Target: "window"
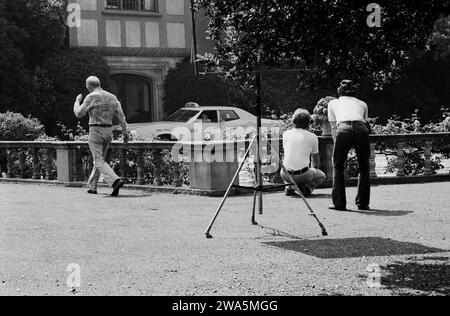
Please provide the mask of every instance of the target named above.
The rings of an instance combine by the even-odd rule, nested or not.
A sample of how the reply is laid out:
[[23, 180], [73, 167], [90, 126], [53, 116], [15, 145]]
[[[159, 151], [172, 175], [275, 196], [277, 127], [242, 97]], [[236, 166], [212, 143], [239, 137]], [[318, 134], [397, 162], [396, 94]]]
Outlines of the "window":
[[119, 1], [121, 0], [107, 0], [106, 3], [106, 8], [113, 9], [117, 9], [121, 8], [119, 6]]
[[228, 110], [222, 110], [224, 111], [220, 111], [220, 118], [221, 122], [228, 122], [238, 120], [240, 119], [238, 115], [234, 112], [236, 111]]
[[203, 122], [201, 123], [218, 123], [218, 116], [217, 111], [203, 111], [199, 117], [197, 118]]
[[190, 121], [193, 118], [199, 113], [199, 111], [191, 110], [179, 110], [167, 118], [165, 121], [171, 122], [186, 123]]
[[106, 0], [106, 8], [109, 9], [113, 9], [129, 11], [138, 11], [153, 12], [157, 12], [157, 1], [159, 0]]
[[156, 12], [157, 10], [156, 1], [158, 0], [141, 0], [141, 11], [145, 11]]

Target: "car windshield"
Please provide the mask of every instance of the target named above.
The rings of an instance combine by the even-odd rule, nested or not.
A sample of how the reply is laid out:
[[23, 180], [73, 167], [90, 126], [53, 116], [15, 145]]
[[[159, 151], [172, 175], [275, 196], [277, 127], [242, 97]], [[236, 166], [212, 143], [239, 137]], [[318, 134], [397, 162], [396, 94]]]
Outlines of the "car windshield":
[[193, 110], [180, 110], [171, 115], [166, 119], [166, 121], [173, 122], [187, 123], [188, 122], [195, 116], [199, 113], [199, 111]]

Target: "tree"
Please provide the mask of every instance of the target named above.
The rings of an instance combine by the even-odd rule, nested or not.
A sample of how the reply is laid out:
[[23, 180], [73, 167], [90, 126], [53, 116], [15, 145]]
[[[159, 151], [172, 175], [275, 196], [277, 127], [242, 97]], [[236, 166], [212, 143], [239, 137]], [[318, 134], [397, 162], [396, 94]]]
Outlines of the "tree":
[[14, 36], [10, 40], [16, 49], [20, 50], [24, 58], [24, 62], [29, 68], [33, 68], [43, 63], [47, 57], [60, 48], [63, 43], [66, 34], [64, 2], [60, 0], [35, 0], [31, 1], [27, 0], [0, 0], [0, 17], [4, 18], [8, 23], [8, 29], [14, 29]]
[[[72, 128], [77, 125], [77, 121], [73, 115], [72, 109], [76, 96], [82, 92], [85, 96], [89, 93], [86, 89], [85, 84], [86, 78], [92, 75], [99, 77], [103, 88], [108, 90], [110, 86], [109, 67], [101, 54], [94, 50], [87, 48], [72, 48], [59, 50], [49, 57], [43, 66], [43, 70], [41, 86], [45, 92], [45, 87], [51, 88], [53, 99], [43, 99], [41, 107], [45, 112], [41, 110], [41, 116], [45, 113], [48, 119], [42, 122], [46, 125], [48, 133], [53, 134], [57, 122], [60, 122], [67, 126]], [[87, 118], [82, 121], [87, 125]]]
[[439, 19], [436, 23], [434, 31], [432, 37], [432, 42], [434, 47], [435, 47], [437, 58], [444, 58], [450, 56], [450, 15]]
[[449, 12], [449, 0], [431, 0], [425, 2], [421, 0], [378, 1], [382, 8], [380, 28], [371, 28], [366, 24], [370, 12], [367, 12], [367, 1], [361, 0], [352, 1], [342, 0], [262, 0], [258, 1], [246, 0], [236, 1], [196, 0], [199, 6], [205, 8], [211, 20], [209, 27], [210, 36], [216, 43], [217, 52], [216, 58], [228, 63], [227, 70], [232, 74], [240, 76], [255, 70], [259, 54], [266, 65], [278, 67], [287, 61], [291, 65], [297, 65], [315, 70], [314, 75], [315, 81], [344, 77], [353, 79], [368, 76], [374, 80], [376, 84], [382, 85], [395, 77], [408, 60], [408, 51], [413, 50], [425, 50], [435, 22], [441, 14]]
[[55, 101], [52, 92], [51, 82], [42, 66], [50, 56], [62, 46], [66, 31], [64, 20], [65, 13], [62, 1], [56, 0], [16, 0], [12, 1], [0, 0], [0, 62], [1, 66], [0, 71], [0, 112], [12, 111], [40, 118], [45, 123], [52, 122], [53, 117], [49, 113], [49, 107]]

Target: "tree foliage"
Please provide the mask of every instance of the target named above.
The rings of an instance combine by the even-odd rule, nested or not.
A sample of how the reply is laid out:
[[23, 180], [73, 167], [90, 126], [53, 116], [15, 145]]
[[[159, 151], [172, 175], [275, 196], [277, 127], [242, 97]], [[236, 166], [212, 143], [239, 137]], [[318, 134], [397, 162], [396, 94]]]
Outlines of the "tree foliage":
[[278, 67], [283, 66], [285, 62], [316, 70], [313, 77], [316, 81], [339, 77], [344, 77], [353, 79], [368, 76], [378, 84], [384, 84], [396, 75], [408, 59], [408, 51], [427, 49], [435, 22], [441, 14], [449, 12], [449, 0], [431, 0], [426, 2], [419, 0], [377, 1], [382, 7], [382, 23], [380, 28], [370, 28], [367, 24], [369, 13], [367, 9], [368, 2], [361, 0], [350, 1], [344, 0], [262, 0], [258, 1], [248, 0], [235, 1], [197, 0], [198, 5], [205, 8], [211, 20], [209, 27], [210, 37], [217, 42], [216, 46], [217, 50], [216, 58], [229, 62], [229, 73], [240, 75], [253, 71], [257, 67], [259, 54], [266, 65]]
[[85, 49], [70, 49], [65, 46], [65, 37], [67, 29], [65, 23], [65, 11], [64, 0], [0, 0], [0, 112], [12, 111], [36, 117], [45, 125], [47, 134], [54, 135], [58, 130], [58, 122], [62, 123], [70, 128], [75, 128], [77, 121], [73, 118], [72, 108], [75, 96], [81, 93], [86, 94], [85, 85], [85, 79], [90, 75], [97, 75], [102, 81], [105, 88], [109, 88], [109, 69], [101, 54], [93, 50]]
[[[99, 54], [93, 50], [81, 48], [71, 48], [69, 49], [63, 49], [50, 56], [44, 65], [46, 75], [51, 81], [53, 100], [48, 100], [47, 104], [49, 104], [48, 110], [50, 111], [49, 116], [54, 122], [59, 122], [71, 128], [76, 127], [77, 123], [72, 111], [75, 97], [82, 92], [85, 96], [89, 93], [86, 89], [85, 84], [86, 78], [92, 75], [99, 77], [103, 88], [108, 90], [110, 86], [109, 68], [104, 58]], [[45, 124], [49, 127], [55, 127], [55, 124]], [[83, 119], [83, 123], [87, 123], [87, 119]]]
[[64, 24], [65, 20], [64, 2], [60, 0], [35, 0], [31, 1], [27, 0], [0, 0], [0, 16], [8, 22], [8, 29], [13, 35], [10, 39], [15, 48], [20, 50], [23, 56], [25, 64], [30, 67], [41, 65], [48, 55], [51, 54], [61, 46], [65, 37], [66, 28]]

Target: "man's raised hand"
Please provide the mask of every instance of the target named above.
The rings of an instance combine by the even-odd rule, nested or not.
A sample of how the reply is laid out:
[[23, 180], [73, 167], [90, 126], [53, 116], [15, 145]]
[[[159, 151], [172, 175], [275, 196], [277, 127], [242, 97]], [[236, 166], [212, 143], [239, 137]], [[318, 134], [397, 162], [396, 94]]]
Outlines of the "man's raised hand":
[[79, 94], [76, 99], [76, 102], [80, 104], [81, 104], [81, 103], [83, 99], [83, 95], [81, 94]]

